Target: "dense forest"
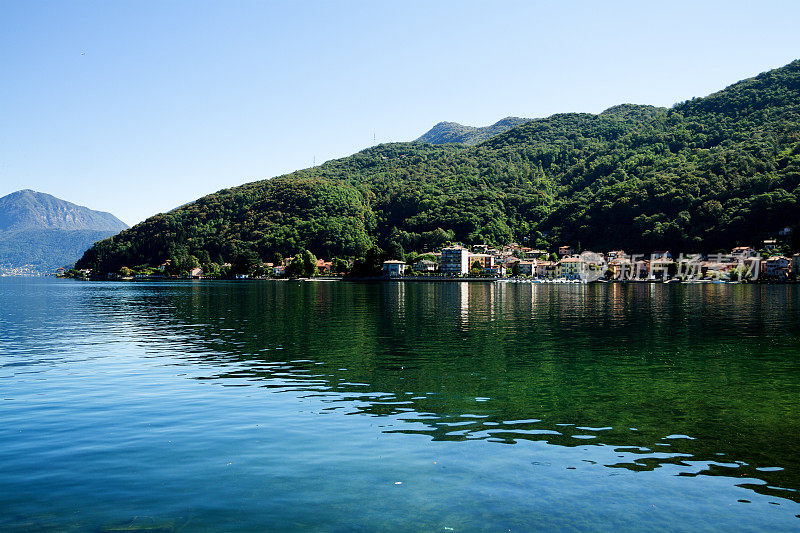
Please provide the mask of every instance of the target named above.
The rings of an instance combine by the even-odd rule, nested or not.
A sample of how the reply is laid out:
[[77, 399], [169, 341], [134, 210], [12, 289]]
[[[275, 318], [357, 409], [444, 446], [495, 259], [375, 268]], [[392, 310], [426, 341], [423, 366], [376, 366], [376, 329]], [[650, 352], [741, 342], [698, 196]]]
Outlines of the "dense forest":
[[565, 243], [596, 250], [623, 248], [631, 252], [667, 249], [677, 252], [708, 252], [737, 245], [753, 245], [789, 226], [800, 232], [800, 61], [735, 84], [715, 94], [677, 104], [669, 109], [629, 104], [613, 107], [598, 115], [575, 113], [528, 121], [477, 145], [412, 143], [383, 144], [313, 168], [220, 191], [168, 213], [157, 215], [113, 237], [97, 243], [83, 255], [77, 266], [111, 273], [124, 265], [155, 265], [167, 259], [198, 258], [202, 261], [227, 262], [244, 253], [266, 258], [308, 250], [320, 257], [361, 257], [372, 245], [417, 250], [430, 249], [448, 240], [502, 244], [515, 241], [543, 248]]

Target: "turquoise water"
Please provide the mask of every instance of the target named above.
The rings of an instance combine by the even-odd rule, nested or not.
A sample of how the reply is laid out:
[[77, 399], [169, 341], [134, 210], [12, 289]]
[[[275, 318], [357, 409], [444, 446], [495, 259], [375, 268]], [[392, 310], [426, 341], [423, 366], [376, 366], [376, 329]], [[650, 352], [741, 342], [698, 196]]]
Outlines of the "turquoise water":
[[146, 530], [169, 531], [250, 530], [388, 531], [665, 530], [799, 530], [800, 520], [800, 286], [574, 285], [399, 283], [372, 284], [308, 282], [85, 283], [54, 280], [0, 279], [0, 530]]

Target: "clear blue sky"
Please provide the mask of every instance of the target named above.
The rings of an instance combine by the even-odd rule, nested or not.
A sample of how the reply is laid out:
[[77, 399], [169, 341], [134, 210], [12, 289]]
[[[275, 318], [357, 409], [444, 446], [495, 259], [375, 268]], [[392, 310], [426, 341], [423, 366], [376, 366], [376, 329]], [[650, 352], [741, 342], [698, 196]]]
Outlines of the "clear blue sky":
[[27, 187], [89, 207], [112, 212], [130, 225], [219, 189], [281, 174], [355, 152], [378, 142], [413, 140], [441, 119], [473, 125], [488, 125], [506, 116], [541, 117], [569, 111], [599, 112], [620, 102], [666, 105], [708, 93], [800, 57], [800, 2], [663, 2], [661, 7], [637, 2], [295, 1], [38, 2], [5, 0], [0, 7], [0, 196]]

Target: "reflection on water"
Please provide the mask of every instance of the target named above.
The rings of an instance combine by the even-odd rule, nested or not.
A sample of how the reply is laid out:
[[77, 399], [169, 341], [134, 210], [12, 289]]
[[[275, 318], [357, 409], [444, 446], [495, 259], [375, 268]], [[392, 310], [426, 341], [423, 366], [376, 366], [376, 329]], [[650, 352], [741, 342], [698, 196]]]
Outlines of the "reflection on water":
[[[455, 524], [471, 530], [500, 524], [527, 529], [531, 512], [546, 526], [596, 529], [598, 519], [608, 528], [633, 526], [630, 516], [669, 528], [703, 527], [701, 522], [681, 522], [681, 513], [730, 516], [730, 525], [798, 525], [800, 405], [800, 291], [794, 286], [554, 285], [495, 283], [279, 283], [103, 284], [3, 282], [0, 318], [4, 417], [11, 423], [0, 435], [9, 448], [0, 454], [0, 467], [16, 462], [24, 445], [46, 458], [59, 439], [71, 438], [75, 430], [48, 419], [31, 438], [11, 433], [21, 420], [54, 414], [81, 419], [85, 430], [103, 435], [86, 420], [114, 411], [144, 422], [143, 412], [184, 437], [208, 442], [204, 448], [184, 451], [184, 469], [207, 460], [223, 436], [231, 464], [250, 461], [235, 487], [213, 494], [240, 512], [231, 524], [263, 525], [264, 499], [323, 506], [309, 526], [340, 527], [350, 518], [352, 526], [428, 529]], [[387, 456], [405, 477], [440, 464], [426, 455], [447, 457], [455, 472], [430, 471], [428, 484], [391, 509], [368, 505], [374, 487], [352, 490], [353, 502], [336, 502], [335, 487], [307, 496], [320, 477], [346, 485], [368, 480], [383, 468], [358, 461]], [[140, 459], [164, 458], [135, 436], [124, 418], [110, 424], [126, 436], [106, 448], [94, 441], [64, 458], [55, 479], [81, 472], [75, 462], [89, 445], [109, 454], [92, 476], [119, 475], [129, 498], [142, 498], [135, 480], [124, 477], [127, 450]], [[282, 436], [265, 448], [242, 440], [256, 435], [256, 420]], [[29, 464], [0, 485], [4, 491], [16, 491], [28, 477], [45, 475]], [[283, 487], [264, 495], [254, 480], [264, 466]], [[456, 495], [473, 499], [480, 512], [461, 510], [455, 519]], [[193, 520], [219, 526], [227, 515], [218, 509]], [[596, 504], [603, 509], [585, 509], [597, 497], [616, 498], [629, 487], [633, 497]], [[644, 516], [644, 500], [669, 511], [664, 516]], [[173, 474], [147, 471], [150, 481], [170, 484]], [[8, 509], [23, 506], [7, 493], [0, 501]], [[53, 387], [70, 406], [37, 390]], [[381, 435], [393, 439], [391, 448], [369, 442]], [[418, 523], [407, 522], [406, 504], [421, 516]], [[171, 489], [187, 490], [197, 479], [184, 480]], [[280, 462], [295, 466], [275, 478]], [[98, 518], [98, 524], [117, 521], [113, 513]], [[533, 477], [518, 480], [523, 463]], [[111, 379], [106, 383], [92, 375], [96, 370]], [[306, 463], [316, 464], [317, 472], [304, 472]], [[283, 509], [285, 520], [301, 520]], [[724, 526], [718, 516], [706, 525]], [[207, 496], [190, 508], [208, 505]], [[24, 523], [21, 510], [12, 525]], [[455, 460], [469, 453], [469, 464]], [[437, 505], [420, 503], [436, 496]], [[67, 501], [71, 491], [58, 492]]]

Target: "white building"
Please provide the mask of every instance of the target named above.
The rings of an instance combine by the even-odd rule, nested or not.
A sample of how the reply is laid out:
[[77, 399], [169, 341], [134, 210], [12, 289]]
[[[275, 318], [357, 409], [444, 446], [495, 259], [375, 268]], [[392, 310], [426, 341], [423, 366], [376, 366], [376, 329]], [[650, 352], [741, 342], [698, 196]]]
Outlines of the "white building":
[[442, 250], [441, 263], [441, 274], [448, 276], [460, 276], [469, 273], [469, 251], [461, 246], [451, 246]]
[[436, 271], [438, 264], [434, 261], [427, 260], [423, 259], [414, 264], [414, 269], [418, 272], [422, 272], [431, 273]]
[[385, 277], [393, 278], [397, 277], [401, 277], [404, 275], [406, 264], [405, 262], [397, 260], [389, 260], [383, 262], [382, 266], [382, 270]]

